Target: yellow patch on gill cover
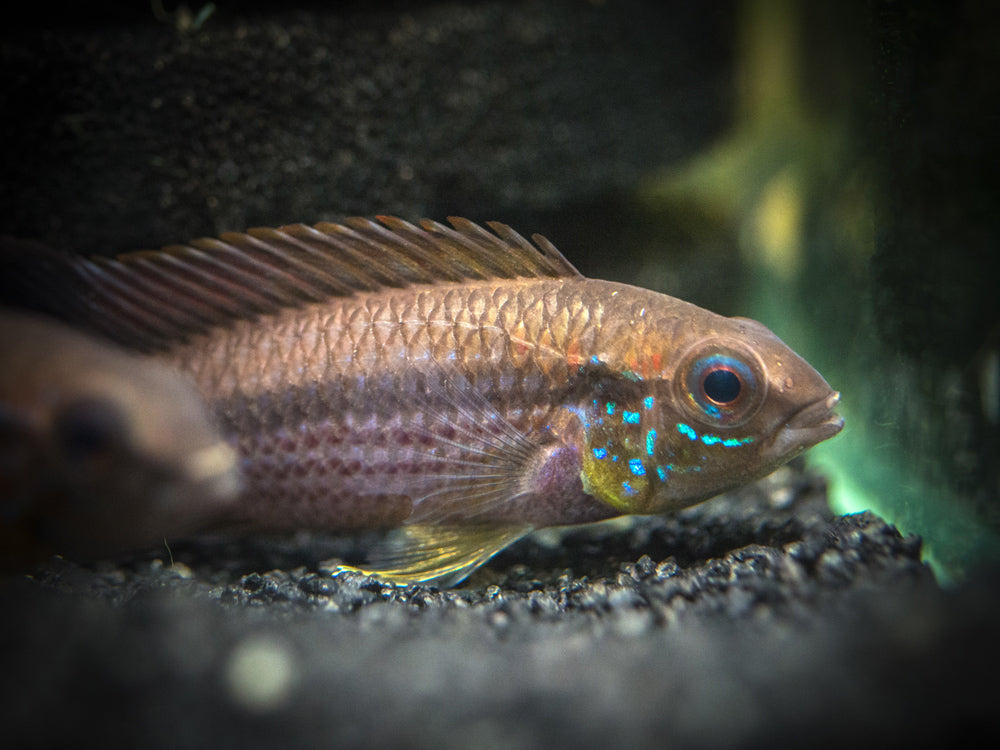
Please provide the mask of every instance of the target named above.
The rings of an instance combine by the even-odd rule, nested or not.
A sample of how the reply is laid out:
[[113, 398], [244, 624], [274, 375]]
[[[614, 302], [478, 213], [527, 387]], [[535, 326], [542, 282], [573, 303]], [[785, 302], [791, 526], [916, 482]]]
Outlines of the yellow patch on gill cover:
[[652, 466], [656, 437], [656, 430], [646, 429], [642, 423], [642, 411], [653, 407], [653, 400], [647, 397], [641, 406], [623, 405], [614, 401], [595, 399], [582, 420], [587, 434], [587, 445], [584, 452], [580, 477], [585, 492], [624, 514], [639, 514], [647, 512], [651, 507], [654, 494], [655, 471]]
[[[584, 458], [581, 476], [584, 491], [624, 514], [641, 513], [643, 507], [647, 504], [650, 491], [649, 480], [641, 459], [628, 459], [616, 454], [608, 453], [603, 459], [597, 458], [591, 453]], [[642, 467], [639, 474], [632, 467]]]

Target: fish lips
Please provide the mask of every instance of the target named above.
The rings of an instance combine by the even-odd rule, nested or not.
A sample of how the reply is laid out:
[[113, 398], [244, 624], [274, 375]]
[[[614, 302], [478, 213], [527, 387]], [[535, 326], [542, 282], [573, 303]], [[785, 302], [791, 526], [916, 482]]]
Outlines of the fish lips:
[[793, 414], [778, 431], [774, 438], [761, 452], [764, 457], [771, 460], [784, 461], [819, 443], [832, 437], [841, 431], [845, 421], [833, 411], [840, 399], [840, 393], [832, 390], [828, 395], [809, 404]]

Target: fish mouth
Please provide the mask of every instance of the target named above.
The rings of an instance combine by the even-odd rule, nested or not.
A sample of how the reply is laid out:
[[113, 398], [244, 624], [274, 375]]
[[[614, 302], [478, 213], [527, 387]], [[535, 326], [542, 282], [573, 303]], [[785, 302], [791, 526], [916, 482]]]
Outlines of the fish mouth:
[[807, 405], [793, 414], [785, 424], [781, 427], [773, 441], [765, 448], [764, 455], [769, 458], [787, 460], [808, 448], [832, 437], [841, 431], [845, 421], [833, 411], [840, 399], [840, 392], [833, 391], [822, 398]]

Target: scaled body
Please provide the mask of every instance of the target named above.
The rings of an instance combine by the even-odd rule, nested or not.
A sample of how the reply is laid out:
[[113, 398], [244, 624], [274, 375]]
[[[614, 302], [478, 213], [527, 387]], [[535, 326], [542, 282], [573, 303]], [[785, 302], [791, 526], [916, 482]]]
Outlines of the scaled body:
[[92, 326], [192, 376], [239, 449], [247, 488], [232, 521], [261, 528], [401, 526], [404, 530], [379, 566], [399, 580], [456, 580], [530, 528], [585, 522], [627, 513], [655, 513], [685, 507], [767, 473], [811, 445], [838, 432], [842, 422], [831, 413], [838, 397], [815, 371], [761, 325], [749, 320], [724, 318], [674, 298], [630, 286], [583, 278], [550, 244], [536, 236], [537, 249], [504, 225], [492, 225], [496, 236], [464, 220], [452, 220], [453, 227], [380, 218], [380, 223], [357, 219], [343, 225], [293, 226], [199, 241], [190, 246], [83, 262], [77, 267], [92, 301]]

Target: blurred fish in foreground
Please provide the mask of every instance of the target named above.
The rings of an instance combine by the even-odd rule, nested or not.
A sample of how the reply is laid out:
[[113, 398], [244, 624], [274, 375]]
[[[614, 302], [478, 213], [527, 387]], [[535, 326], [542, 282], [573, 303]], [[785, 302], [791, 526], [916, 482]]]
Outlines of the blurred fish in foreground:
[[0, 309], [0, 569], [18, 569], [55, 553], [84, 557], [99, 556], [152, 545], [191, 531], [236, 498], [239, 486], [235, 453], [219, 434], [198, 393], [187, 378], [161, 364], [80, 333], [52, 320]]
[[530, 242], [502, 223], [490, 223], [490, 231], [463, 219], [414, 225], [391, 216], [329, 224], [251, 230], [156, 251], [63, 262], [62, 277], [76, 287], [69, 293], [40, 281], [35, 298], [63, 315], [192, 376], [240, 453], [246, 490], [230, 517], [234, 525], [265, 530], [398, 528], [372, 556], [369, 568], [397, 582], [456, 582], [531, 529], [678, 510], [765, 475], [797, 454], [840, 431], [843, 421], [832, 412], [840, 397], [816, 371], [757, 321], [721, 316], [653, 291], [584, 277], [542, 236]]

